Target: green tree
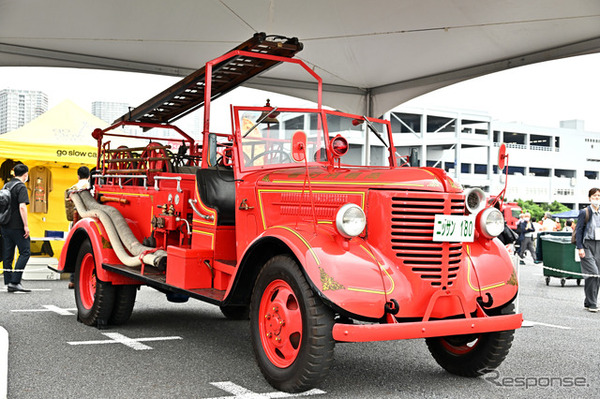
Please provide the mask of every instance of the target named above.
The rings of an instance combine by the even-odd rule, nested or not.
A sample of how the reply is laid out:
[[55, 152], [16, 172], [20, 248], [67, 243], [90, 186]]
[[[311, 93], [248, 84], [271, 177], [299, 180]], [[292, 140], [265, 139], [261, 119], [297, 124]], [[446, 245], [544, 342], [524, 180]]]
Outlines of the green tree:
[[517, 202], [524, 212], [529, 212], [531, 215], [532, 219], [534, 219], [539, 222], [542, 218], [544, 214], [544, 209], [539, 205], [530, 200], [522, 201], [524, 200], [518, 199]]
[[570, 210], [568, 207], [557, 201], [554, 201], [554, 202], [548, 205], [548, 211], [552, 213], [559, 213]]
[[568, 207], [557, 201], [555, 201], [550, 204], [544, 204], [546, 203], [538, 204], [535, 203], [531, 200], [525, 200], [519, 199], [515, 202], [522, 208], [524, 212], [529, 212], [536, 221], [540, 221], [543, 217], [545, 212], [549, 212], [553, 214], [562, 212], [570, 210]]

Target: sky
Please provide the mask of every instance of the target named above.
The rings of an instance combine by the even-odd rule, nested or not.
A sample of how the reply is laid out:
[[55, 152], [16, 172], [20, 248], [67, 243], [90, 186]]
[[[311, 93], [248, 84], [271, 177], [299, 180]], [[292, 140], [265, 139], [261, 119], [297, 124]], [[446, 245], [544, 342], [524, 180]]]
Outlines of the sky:
[[[537, 126], [558, 127], [561, 120], [579, 119], [584, 121], [586, 131], [600, 132], [600, 54], [574, 57], [511, 69], [456, 84], [416, 98], [404, 104], [416, 107], [437, 108], [461, 108], [489, 113], [493, 119], [508, 122], [518, 122]], [[177, 81], [181, 78], [145, 74], [66, 68], [12, 67], [0, 67], [0, 90], [5, 88], [44, 91], [48, 96], [50, 109], [68, 98], [91, 113], [91, 102], [96, 101], [123, 102], [135, 107]], [[248, 98], [257, 98], [249, 88], [221, 100], [220, 111], [228, 113], [229, 102], [235, 102], [235, 95], [243, 99], [237, 105], [263, 105], [244, 102]], [[258, 95], [261, 103], [268, 97], [277, 97], [277, 95]]]

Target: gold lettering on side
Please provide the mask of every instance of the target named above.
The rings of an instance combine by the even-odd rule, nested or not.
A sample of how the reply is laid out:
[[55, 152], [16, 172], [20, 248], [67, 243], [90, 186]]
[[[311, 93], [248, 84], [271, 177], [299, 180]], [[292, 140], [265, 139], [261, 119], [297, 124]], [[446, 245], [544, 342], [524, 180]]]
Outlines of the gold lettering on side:
[[112, 249], [112, 245], [111, 245], [110, 241], [109, 241], [103, 237], [101, 237], [102, 241], [102, 247], [105, 249]]
[[517, 286], [518, 284], [517, 275], [516, 277], [516, 273], [513, 269], [513, 271], [507, 283], [509, 285]]
[[332, 277], [327, 274], [323, 268], [319, 267], [321, 281], [322, 283], [322, 291], [335, 290], [345, 289], [345, 287], [341, 284], [335, 281]]

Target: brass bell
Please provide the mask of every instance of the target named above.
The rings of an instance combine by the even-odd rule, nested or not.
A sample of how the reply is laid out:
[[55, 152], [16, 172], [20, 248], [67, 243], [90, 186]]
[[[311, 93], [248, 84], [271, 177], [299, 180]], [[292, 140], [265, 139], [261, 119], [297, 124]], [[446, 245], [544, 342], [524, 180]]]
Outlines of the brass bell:
[[279, 112], [272, 112], [272, 109], [273, 109], [270, 104], [270, 99], [267, 99], [267, 101], [265, 107], [267, 107], [271, 108], [271, 110], [269, 110], [263, 111], [257, 120], [262, 122], [260, 123], [275, 124], [280, 122], [277, 119], [278, 114], [279, 116]]

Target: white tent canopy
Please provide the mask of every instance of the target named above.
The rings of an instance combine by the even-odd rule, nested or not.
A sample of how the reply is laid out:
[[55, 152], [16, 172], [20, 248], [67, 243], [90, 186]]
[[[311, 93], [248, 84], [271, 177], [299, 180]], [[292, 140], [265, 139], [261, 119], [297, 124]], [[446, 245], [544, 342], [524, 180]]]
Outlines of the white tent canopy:
[[[59, 66], [110, 69], [185, 76], [258, 32], [299, 37], [305, 49], [297, 55], [322, 76], [325, 84], [324, 104], [350, 112], [378, 115], [411, 98], [456, 82], [510, 68], [555, 59], [600, 51], [600, 0], [533, 0], [529, 1], [461, 0], [446, 1], [426, 0], [239, 1], [235, 0], [196, 1], [130, 0], [77, 1], [65, 0], [0, 0], [0, 66]], [[286, 66], [273, 69], [249, 82], [247, 86], [315, 100], [313, 84], [304, 71]]]

